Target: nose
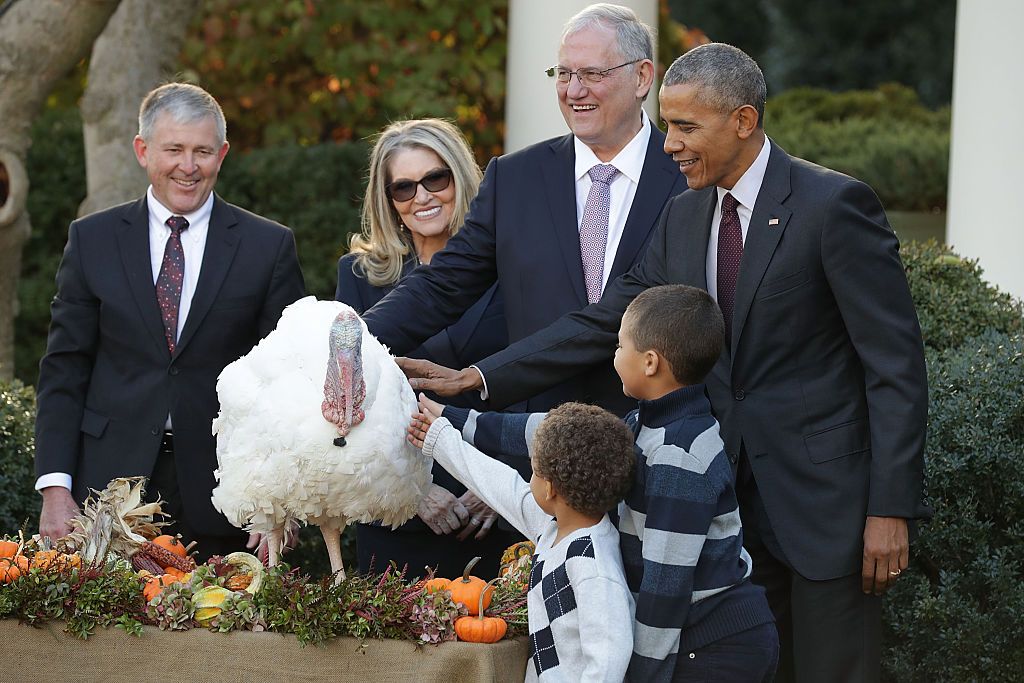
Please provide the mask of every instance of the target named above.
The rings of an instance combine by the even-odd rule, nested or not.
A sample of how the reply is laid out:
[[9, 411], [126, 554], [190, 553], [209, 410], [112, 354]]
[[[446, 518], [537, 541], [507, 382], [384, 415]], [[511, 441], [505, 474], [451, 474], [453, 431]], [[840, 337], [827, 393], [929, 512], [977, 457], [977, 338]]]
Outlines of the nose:
[[197, 167], [194, 153], [190, 151], [185, 151], [182, 156], [179, 166], [184, 173], [189, 174], [193, 173]]
[[570, 74], [570, 79], [566, 87], [567, 96], [574, 99], [582, 97], [587, 90], [587, 86], [582, 81], [578, 73]]
[[671, 155], [678, 152], [683, 151], [684, 146], [682, 140], [669, 128], [665, 136], [665, 140], [663, 146], [664, 153]]
[[422, 183], [418, 183], [416, 186], [416, 194], [414, 198], [417, 204], [426, 204], [432, 199], [432, 193], [424, 187]]

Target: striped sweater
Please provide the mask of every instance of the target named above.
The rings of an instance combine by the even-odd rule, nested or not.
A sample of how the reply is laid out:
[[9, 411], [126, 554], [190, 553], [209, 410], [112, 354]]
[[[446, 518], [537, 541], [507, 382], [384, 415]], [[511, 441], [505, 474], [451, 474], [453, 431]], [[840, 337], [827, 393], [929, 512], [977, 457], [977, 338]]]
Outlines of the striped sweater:
[[[725, 637], [774, 620], [761, 588], [750, 583], [751, 560], [742, 546], [742, 533], [732, 473], [702, 384], [679, 389], [656, 400], [644, 401], [625, 418], [637, 438], [637, 472], [633, 487], [617, 511], [620, 546], [628, 584], [635, 600], [634, 643], [628, 678], [637, 681], [671, 681], [677, 657]], [[543, 418], [542, 414], [485, 413], [447, 408], [444, 415], [463, 431], [463, 438], [485, 452], [528, 456], [533, 433]]]

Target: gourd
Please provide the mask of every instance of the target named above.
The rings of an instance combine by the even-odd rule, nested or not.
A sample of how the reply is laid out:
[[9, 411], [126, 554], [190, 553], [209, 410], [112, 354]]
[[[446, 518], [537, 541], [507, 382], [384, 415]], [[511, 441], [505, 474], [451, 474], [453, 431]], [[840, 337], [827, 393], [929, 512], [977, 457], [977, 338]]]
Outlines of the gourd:
[[19, 553], [20, 546], [16, 541], [0, 540], [0, 558], [8, 558], [13, 557]]
[[[490, 605], [493, 589], [483, 579], [470, 575], [471, 570], [480, 561], [481, 557], [475, 557], [466, 566], [462, 577], [451, 581], [446, 588], [451, 592], [451, 598], [453, 602], [465, 605], [470, 615], [475, 615], [480, 613]], [[477, 610], [477, 604], [481, 605], [479, 613]]]
[[11, 583], [29, 571], [29, 562], [27, 558], [21, 555], [13, 555], [15, 556], [0, 558], [0, 582], [5, 583]]
[[468, 616], [457, 619], [454, 626], [456, 634], [460, 640], [478, 643], [493, 643], [502, 639], [507, 631], [507, 624], [505, 620], [499, 617], [484, 617], [484, 597], [488, 590], [493, 590], [491, 585], [500, 579], [496, 578], [484, 584], [484, 588], [479, 595], [478, 611], [474, 613], [478, 616]]
[[177, 578], [169, 574], [162, 575], [150, 575], [145, 578], [145, 586], [143, 592], [144, 599], [148, 602], [159, 595], [162, 592], [163, 588], [179, 581]]
[[253, 596], [259, 591], [265, 575], [264, 567], [257, 557], [249, 553], [243, 552], [235, 552], [228, 555], [223, 559], [226, 563], [236, 568], [238, 572], [229, 578], [225, 585], [229, 590], [244, 590]]

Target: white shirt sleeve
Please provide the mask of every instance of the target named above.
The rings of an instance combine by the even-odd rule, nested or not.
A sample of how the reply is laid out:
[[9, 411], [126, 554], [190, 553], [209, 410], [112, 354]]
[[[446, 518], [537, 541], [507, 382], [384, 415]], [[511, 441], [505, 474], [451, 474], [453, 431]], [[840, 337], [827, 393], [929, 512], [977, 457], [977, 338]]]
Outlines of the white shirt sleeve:
[[40, 491], [44, 488], [55, 486], [61, 486], [71, 491], [72, 485], [72, 479], [71, 475], [64, 473], [56, 472], [42, 475], [36, 481], [35, 486], [35, 490]]
[[524, 481], [516, 470], [484, 454], [463, 440], [459, 431], [445, 418], [438, 418], [431, 426], [424, 440], [423, 453], [439, 462], [445, 469], [518, 530], [530, 539], [534, 539], [551, 520], [551, 516], [545, 513], [536, 502], [528, 483]]
[[578, 613], [579, 633], [582, 651], [583, 667], [578, 679], [582, 681], [604, 681], [619, 683], [624, 680], [633, 650], [633, 618], [628, 598], [623, 586], [598, 575], [574, 585]]

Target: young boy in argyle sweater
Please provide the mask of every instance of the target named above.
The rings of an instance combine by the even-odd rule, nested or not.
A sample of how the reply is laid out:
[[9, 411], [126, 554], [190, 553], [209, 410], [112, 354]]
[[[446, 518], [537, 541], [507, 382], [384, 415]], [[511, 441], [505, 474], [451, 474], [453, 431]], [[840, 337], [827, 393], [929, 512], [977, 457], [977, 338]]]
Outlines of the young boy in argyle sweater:
[[[638, 461], [634, 484], [617, 511], [620, 546], [628, 584], [635, 599], [634, 644], [627, 677], [633, 681], [771, 681], [778, 659], [778, 638], [763, 589], [750, 583], [751, 559], [742, 546], [743, 537], [731, 469], [702, 382], [723, 351], [724, 325], [719, 307], [706, 291], [681, 285], [668, 285], [647, 289], [630, 304], [622, 318], [614, 364], [626, 394], [639, 400], [639, 407], [624, 419], [634, 434]], [[442, 414], [462, 431], [464, 439], [489, 454], [520, 455], [540, 414], [481, 413], [445, 407]]]
[[547, 413], [528, 446], [533, 474], [528, 485], [514, 469], [476, 450], [441, 416], [441, 406], [421, 396], [421, 409], [409, 427], [409, 440], [430, 456], [535, 544], [527, 598], [531, 662], [527, 666], [526, 681], [603, 681], [618, 683], [624, 678], [631, 654], [633, 601], [624, 576], [617, 529], [606, 513], [613, 509], [632, 484], [635, 461], [631, 433], [618, 418], [599, 407], [568, 402]]

